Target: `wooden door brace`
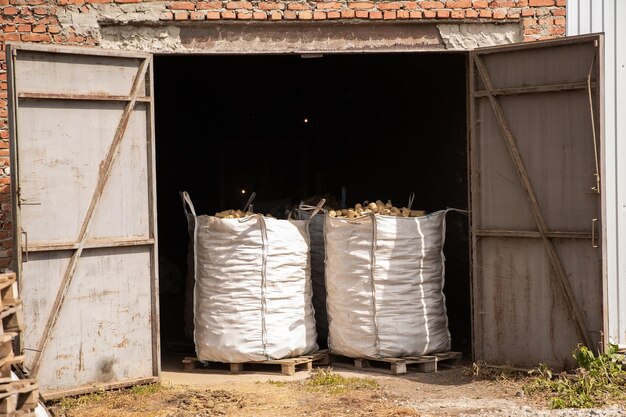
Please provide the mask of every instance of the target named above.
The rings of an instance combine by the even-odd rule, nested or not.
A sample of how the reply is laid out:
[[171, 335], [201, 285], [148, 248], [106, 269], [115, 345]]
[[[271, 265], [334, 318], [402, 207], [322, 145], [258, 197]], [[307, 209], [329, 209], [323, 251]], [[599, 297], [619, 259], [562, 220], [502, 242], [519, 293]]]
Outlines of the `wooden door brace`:
[[495, 114], [497, 121], [520, 180], [525, 191], [539, 232], [550, 260], [551, 266], [556, 275], [561, 288], [565, 296], [566, 302], [574, 320], [578, 334], [587, 347], [592, 348], [592, 344], [582, 312], [575, 298], [560, 258], [555, 249], [552, 241], [548, 236], [548, 229], [543, 214], [539, 205], [532, 185], [515, 140], [510, 130], [502, 108], [495, 95], [493, 86], [488, 72], [480, 56], [473, 54], [473, 59], [485, 89], [492, 108]]
[[40, 367], [42, 355], [49, 341], [51, 333], [57, 321], [60, 309], [63, 303], [87, 239], [89, 228], [95, 211], [103, 192], [119, 150], [120, 144], [126, 130], [130, 117], [139, 97], [140, 88], [143, 83], [152, 58], [150, 57], [143, 60], [134, 79], [130, 95], [130, 101], [126, 104], [116, 130], [114, 138], [104, 159], [100, 164], [97, 184], [81, 226], [76, 243], [77, 247], [74, 251], [70, 259], [44, 327], [43, 333], [38, 342], [30, 369], [31, 377], [36, 377]]

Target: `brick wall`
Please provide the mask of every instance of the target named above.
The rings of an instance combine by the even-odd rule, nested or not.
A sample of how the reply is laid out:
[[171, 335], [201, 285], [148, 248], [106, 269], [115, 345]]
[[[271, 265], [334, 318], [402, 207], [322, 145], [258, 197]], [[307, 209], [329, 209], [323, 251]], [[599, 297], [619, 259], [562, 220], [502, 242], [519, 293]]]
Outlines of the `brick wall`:
[[[238, 20], [247, 21], [307, 21], [344, 20], [439, 22], [519, 22], [527, 41], [561, 36], [565, 34], [565, 0], [526, 0], [492, 1], [482, 0], [400, 1], [321, 1], [279, 0], [225, 1], [214, 0], [186, 1], [93, 0], [0, 0], [0, 268], [10, 267], [12, 254], [11, 229], [11, 211], [8, 130], [7, 121], [7, 84], [5, 42], [14, 41], [84, 45], [99, 45], [98, 35], [81, 29], [73, 20], [67, 18], [68, 13], [97, 21], [104, 8], [113, 5], [119, 5], [122, 12], [124, 6], [131, 4], [151, 4], [151, 10], [158, 10], [157, 23], [152, 20], [149, 24], [191, 24], [202, 21]], [[132, 23], [132, 19], [125, 19], [117, 14], [120, 23]], [[107, 24], [111, 24], [111, 16], [107, 15]]]

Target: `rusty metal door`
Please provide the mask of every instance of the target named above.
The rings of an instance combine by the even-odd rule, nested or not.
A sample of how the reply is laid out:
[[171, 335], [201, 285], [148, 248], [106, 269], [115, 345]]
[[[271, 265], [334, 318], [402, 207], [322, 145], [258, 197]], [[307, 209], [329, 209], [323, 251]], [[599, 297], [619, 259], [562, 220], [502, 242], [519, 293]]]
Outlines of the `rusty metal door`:
[[13, 44], [8, 47], [11, 140], [15, 256], [24, 308], [26, 330], [21, 344], [26, 356], [25, 366], [32, 376], [38, 379], [45, 398], [93, 390], [95, 386], [122, 386], [156, 379], [159, 374], [155, 211], [152, 70], [152, 56], [112, 52], [93, 49]]
[[598, 350], [605, 342], [603, 335], [606, 327], [601, 237], [601, 112], [601, 34], [558, 40], [482, 49], [470, 53], [470, 150], [473, 286], [474, 352], [476, 360], [531, 367], [543, 362], [556, 367], [568, 367], [571, 363], [571, 352], [579, 342]]

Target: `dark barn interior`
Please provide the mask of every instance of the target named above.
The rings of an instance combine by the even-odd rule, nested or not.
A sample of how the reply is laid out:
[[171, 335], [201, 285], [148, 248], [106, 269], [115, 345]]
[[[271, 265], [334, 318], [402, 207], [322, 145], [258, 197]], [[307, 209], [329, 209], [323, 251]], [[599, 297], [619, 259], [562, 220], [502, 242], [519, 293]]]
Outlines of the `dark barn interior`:
[[[179, 191], [188, 190], [199, 214], [212, 214], [220, 210], [242, 207], [251, 192], [256, 192], [255, 211], [281, 216], [302, 199], [316, 200], [320, 195], [329, 196], [339, 204], [344, 188], [347, 205], [365, 200], [390, 199], [399, 207], [404, 206], [411, 191], [416, 193], [413, 208], [430, 212], [451, 207], [467, 210], [468, 204], [467, 179], [466, 54], [404, 53], [400, 54], [349, 54], [304, 58], [298, 55], [264, 56], [155, 56], [155, 98], [158, 222], [160, 269], [160, 306], [162, 349], [166, 355], [174, 344], [184, 340], [183, 313], [188, 237]], [[468, 223], [468, 217], [451, 211], [447, 217], [445, 292], [453, 350], [471, 353], [471, 328]]]

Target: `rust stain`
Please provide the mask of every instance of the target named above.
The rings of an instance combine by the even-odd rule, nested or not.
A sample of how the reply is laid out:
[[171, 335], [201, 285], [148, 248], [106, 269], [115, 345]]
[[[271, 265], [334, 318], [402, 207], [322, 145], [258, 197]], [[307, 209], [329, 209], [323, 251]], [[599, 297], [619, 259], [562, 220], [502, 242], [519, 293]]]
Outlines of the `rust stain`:
[[127, 346], [129, 342], [127, 338], [125, 336], [119, 344], [117, 344], [118, 349], [119, 348], [123, 348]]
[[84, 361], [83, 346], [82, 341], [81, 341], [79, 349], [79, 371], [84, 371]]

